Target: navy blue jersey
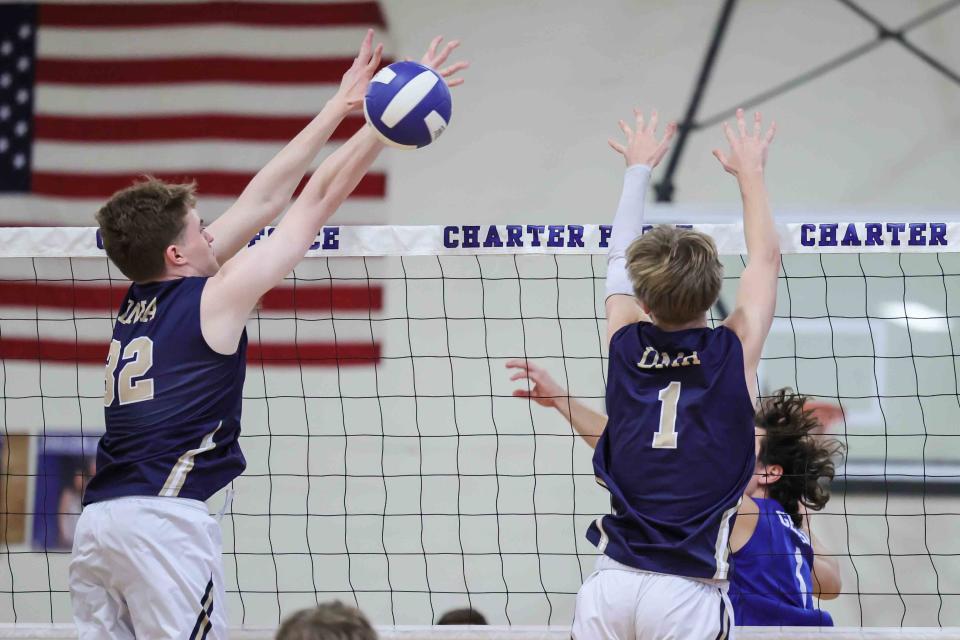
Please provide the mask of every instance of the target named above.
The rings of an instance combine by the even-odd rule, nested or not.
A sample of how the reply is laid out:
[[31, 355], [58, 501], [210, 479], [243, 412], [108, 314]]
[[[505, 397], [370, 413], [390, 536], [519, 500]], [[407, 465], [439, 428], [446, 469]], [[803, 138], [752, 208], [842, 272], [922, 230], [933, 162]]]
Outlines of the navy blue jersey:
[[732, 571], [729, 590], [729, 595], [734, 608], [736, 624], [758, 626], [834, 626], [829, 613], [814, 608], [811, 570], [814, 554], [808, 535], [795, 527], [790, 516], [776, 500], [753, 498], [759, 509], [756, 529], [744, 547], [732, 555]]
[[239, 444], [242, 392], [246, 367], [246, 332], [242, 336], [236, 353], [226, 356], [213, 351], [202, 336], [200, 324], [200, 298], [207, 279], [194, 277], [131, 286], [120, 308], [107, 360], [105, 399], [105, 432], [98, 445], [96, 474], [84, 494], [84, 504], [125, 496], [164, 496], [206, 500], [240, 474], [246, 466]]
[[742, 345], [736, 334], [724, 326], [667, 332], [643, 321], [622, 328], [611, 338], [606, 399], [608, 422], [593, 457], [596, 480], [610, 491], [612, 514], [598, 519], [590, 526], [586, 537], [604, 553], [620, 563], [642, 570], [698, 578], [726, 579], [729, 529], [742, 493], [754, 470], [754, 410], [745, 379]]

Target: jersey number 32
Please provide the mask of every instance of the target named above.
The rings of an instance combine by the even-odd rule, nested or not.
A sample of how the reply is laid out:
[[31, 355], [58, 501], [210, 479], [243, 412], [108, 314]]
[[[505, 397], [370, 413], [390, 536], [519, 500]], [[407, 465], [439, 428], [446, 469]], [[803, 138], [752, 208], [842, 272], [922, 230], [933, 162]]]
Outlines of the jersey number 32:
[[[120, 406], [154, 399], [154, 379], [143, 377], [153, 365], [153, 342], [149, 337], [141, 336], [130, 341], [124, 349], [118, 340], [111, 340], [105, 373], [104, 407], [110, 407], [118, 396]], [[118, 365], [120, 370], [116, 377]]]

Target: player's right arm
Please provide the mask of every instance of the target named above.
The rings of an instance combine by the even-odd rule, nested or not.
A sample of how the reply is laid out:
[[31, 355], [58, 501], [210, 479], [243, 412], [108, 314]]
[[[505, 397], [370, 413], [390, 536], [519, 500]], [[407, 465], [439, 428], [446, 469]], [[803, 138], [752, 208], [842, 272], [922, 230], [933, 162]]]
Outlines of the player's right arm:
[[636, 300], [626, 269], [626, 249], [642, 233], [646, 190], [652, 169], [657, 166], [667, 152], [671, 140], [676, 130], [676, 123], [670, 123], [667, 127], [663, 139], [658, 142], [656, 138], [658, 115], [656, 111], [652, 111], [649, 123], [645, 125], [642, 111], [635, 109], [635, 129], [620, 120], [619, 125], [626, 137], [626, 145], [612, 139], [608, 140], [609, 145], [624, 157], [627, 166], [622, 193], [613, 223], [609, 247], [606, 287], [607, 342], [622, 327], [646, 318]]
[[518, 370], [510, 377], [511, 381], [525, 379], [530, 380], [527, 389], [515, 389], [511, 395], [518, 397], [526, 397], [545, 407], [552, 407], [558, 410], [591, 448], [595, 448], [607, 422], [606, 416], [589, 408], [583, 403], [571, 397], [568, 392], [555, 382], [546, 371], [526, 360], [514, 359], [506, 363], [506, 368]]
[[756, 373], [763, 346], [772, 324], [776, 304], [777, 284], [781, 261], [779, 239], [772, 216], [764, 176], [768, 148], [777, 130], [774, 122], [763, 135], [760, 112], [755, 112], [752, 132], [747, 131], [743, 110], [737, 109], [737, 132], [724, 122], [724, 132], [730, 145], [729, 156], [718, 149], [713, 152], [725, 170], [736, 177], [742, 196], [744, 233], [748, 257], [748, 262], [741, 276], [735, 309], [723, 323], [737, 334], [743, 345], [746, 381], [753, 397], [756, 397]]

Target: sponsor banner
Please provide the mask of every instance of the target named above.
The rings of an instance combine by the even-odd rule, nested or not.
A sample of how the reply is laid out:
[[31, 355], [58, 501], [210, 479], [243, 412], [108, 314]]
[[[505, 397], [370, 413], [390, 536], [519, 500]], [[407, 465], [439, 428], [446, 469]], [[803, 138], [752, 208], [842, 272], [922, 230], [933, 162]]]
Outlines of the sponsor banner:
[[[394, 226], [332, 226], [321, 229], [307, 255], [313, 257], [517, 254], [602, 254], [607, 251], [611, 230], [611, 225], [536, 224], [464, 225]], [[777, 225], [783, 254], [818, 253], [928, 253], [960, 251], [960, 223], [931, 220], [905, 221], [790, 223]], [[0, 258], [27, 257], [104, 257], [103, 244], [97, 229], [76, 227], [15, 227], [0, 229]], [[675, 226], [697, 229], [713, 237], [722, 256], [746, 254], [742, 224], [679, 224]], [[263, 230], [250, 240], [249, 247], [262, 242], [274, 232], [272, 227]]]

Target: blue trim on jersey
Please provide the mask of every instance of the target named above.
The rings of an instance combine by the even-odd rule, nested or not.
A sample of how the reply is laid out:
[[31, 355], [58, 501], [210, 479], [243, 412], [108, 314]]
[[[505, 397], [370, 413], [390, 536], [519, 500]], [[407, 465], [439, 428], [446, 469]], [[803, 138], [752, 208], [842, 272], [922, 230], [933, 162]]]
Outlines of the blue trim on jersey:
[[[596, 479], [610, 491], [612, 513], [591, 524], [586, 537], [608, 556], [621, 563], [641, 570], [698, 578], [727, 578], [727, 542], [733, 515], [754, 469], [753, 404], [746, 384], [742, 346], [738, 336], [725, 326], [666, 332], [647, 322], [624, 326], [611, 338], [608, 381], [606, 393], [608, 421], [593, 458]], [[678, 383], [674, 448], [654, 447], [666, 402], [659, 399], [671, 384]]]
[[737, 624], [744, 626], [834, 626], [830, 613], [814, 608], [813, 583], [811, 572], [814, 556], [813, 548], [806, 534], [795, 527], [789, 515], [777, 501], [772, 499], [752, 498], [759, 510], [756, 529], [744, 547], [732, 554], [733, 569], [728, 593], [734, 608]]
[[246, 463], [239, 445], [242, 393], [246, 369], [247, 336], [244, 331], [235, 354], [223, 355], [212, 350], [203, 337], [200, 325], [200, 301], [207, 279], [193, 277], [131, 286], [121, 306], [112, 337], [122, 351], [136, 339], [151, 346], [152, 364], [136, 381], [152, 380], [152, 399], [133, 399], [122, 404], [121, 373], [134, 357], [121, 358], [113, 375], [114, 401], [104, 409], [106, 430], [98, 445], [97, 472], [84, 494], [84, 505], [122, 496], [164, 496], [206, 500], [243, 472]]

